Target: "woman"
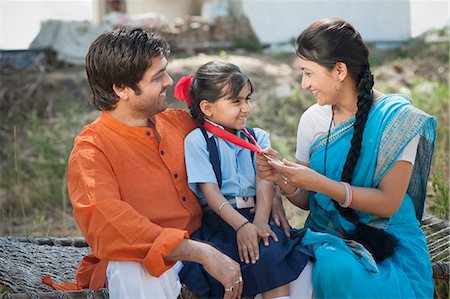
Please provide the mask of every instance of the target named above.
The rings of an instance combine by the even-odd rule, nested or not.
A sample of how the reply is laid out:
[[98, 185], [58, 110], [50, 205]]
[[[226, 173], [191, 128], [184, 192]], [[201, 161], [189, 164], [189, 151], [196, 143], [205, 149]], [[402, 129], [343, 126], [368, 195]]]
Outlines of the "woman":
[[[312, 92], [318, 103], [309, 108], [301, 117], [298, 130], [296, 156], [298, 163], [269, 159], [263, 155], [258, 156], [258, 174], [261, 178], [275, 182], [282, 194], [299, 207], [311, 210], [302, 237], [302, 244], [314, 250], [316, 259], [312, 275], [315, 296], [319, 298], [365, 298], [369, 297], [398, 298], [433, 298], [432, 271], [424, 235], [420, 227], [435, 136], [436, 122], [433, 118], [411, 105], [410, 99], [402, 95], [384, 95], [372, 89], [374, 84], [368, 61], [368, 50], [360, 35], [350, 24], [340, 19], [328, 19], [313, 23], [297, 38], [297, 51], [300, 67], [303, 72], [302, 88]], [[278, 159], [278, 153], [269, 148], [264, 153]]]

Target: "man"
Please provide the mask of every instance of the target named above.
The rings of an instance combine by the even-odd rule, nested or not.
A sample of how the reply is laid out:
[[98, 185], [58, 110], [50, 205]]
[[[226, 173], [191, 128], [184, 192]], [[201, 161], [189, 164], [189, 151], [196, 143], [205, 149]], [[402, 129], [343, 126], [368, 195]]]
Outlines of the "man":
[[107, 285], [111, 298], [177, 298], [181, 287], [178, 276], [182, 261], [193, 261], [202, 264], [208, 272], [224, 285], [226, 298], [240, 298], [243, 283], [238, 263], [207, 244], [191, 240], [187, 236], [201, 225], [201, 209], [195, 196], [188, 187], [184, 165], [183, 140], [185, 135], [196, 126], [187, 113], [179, 110], [167, 110], [166, 90], [174, 82], [166, 71], [168, 48], [166, 41], [156, 34], [133, 28], [124, 28], [102, 34], [92, 44], [86, 57], [86, 67], [89, 83], [93, 93], [91, 104], [101, 111], [101, 116], [78, 135], [68, 164], [68, 188], [75, 218], [93, 253], [83, 259], [77, 273], [77, 288], [99, 289]]

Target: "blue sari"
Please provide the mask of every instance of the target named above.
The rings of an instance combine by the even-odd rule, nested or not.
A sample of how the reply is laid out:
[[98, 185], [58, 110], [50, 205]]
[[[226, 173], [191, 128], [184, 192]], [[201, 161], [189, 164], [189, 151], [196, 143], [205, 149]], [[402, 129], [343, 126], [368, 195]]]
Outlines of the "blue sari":
[[[307, 229], [301, 244], [314, 250], [316, 259], [312, 275], [314, 291], [317, 298], [433, 298], [432, 271], [425, 237], [420, 227], [420, 220], [423, 213], [427, 182], [434, 148], [436, 125], [435, 119], [413, 106], [409, 98], [401, 95], [386, 95], [376, 100], [370, 111], [364, 132], [360, 156], [354, 171], [352, 186], [375, 188], [392, 166], [409, 142], [420, 133], [419, 145], [409, 186], [399, 210], [390, 219], [378, 217], [357, 211], [360, 221], [385, 230], [398, 238], [400, 242], [392, 256], [379, 263], [375, 261], [369, 252], [357, 242], [340, 238], [344, 231], [353, 231], [354, 225], [343, 218], [335, 208], [332, 200], [323, 194], [311, 192], [309, 200], [310, 213], [305, 224]], [[350, 146], [355, 118], [354, 116], [331, 131], [328, 143], [327, 156], [327, 177], [339, 182]], [[312, 145], [310, 151], [310, 167], [323, 175], [326, 136], [322, 136]]]

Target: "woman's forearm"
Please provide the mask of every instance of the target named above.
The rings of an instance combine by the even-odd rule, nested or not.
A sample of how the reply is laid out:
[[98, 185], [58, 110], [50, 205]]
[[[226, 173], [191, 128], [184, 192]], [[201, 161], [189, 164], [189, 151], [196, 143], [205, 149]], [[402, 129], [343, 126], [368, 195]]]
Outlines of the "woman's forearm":
[[[395, 163], [382, 180], [377, 188], [356, 187], [352, 185], [352, 201], [349, 207], [355, 210], [375, 215], [381, 217], [390, 217], [397, 211], [401, 204], [407, 189], [408, 184], [411, 176], [412, 164], [402, 161]], [[346, 198], [346, 193], [344, 185], [340, 182], [332, 180], [318, 173], [315, 182], [312, 186], [311, 190], [324, 194], [336, 201], [340, 203], [344, 203]]]
[[282, 180], [278, 181], [280, 182], [276, 182], [276, 184], [280, 190], [281, 195], [288, 199], [291, 203], [304, 210], [309, 210], [309, 191], [296, 187], [288, 183], [287, 184]]

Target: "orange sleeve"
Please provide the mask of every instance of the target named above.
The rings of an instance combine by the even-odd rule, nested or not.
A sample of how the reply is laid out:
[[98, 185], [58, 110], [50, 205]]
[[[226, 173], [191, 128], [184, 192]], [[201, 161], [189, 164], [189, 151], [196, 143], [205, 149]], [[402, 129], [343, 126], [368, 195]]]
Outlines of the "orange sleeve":
[[[111, 164], [102, 152], [92, 143], [82, 141], [77, 143], [69, 161], [68, 172], [68, 190], [75, 218], [83, 234], [96, 256], [100, 259], [123, 261], [134, 261], [143, 263], [151, 275], [158, 276], [171, 267], [173, 263], [166, 264], [164, 259], [183, 239], [188, 237], [188, 233], [183, 230], [172, 228], [164, 228], [151, 222], [148, 218], [142, 215], [127, 203], [121, 200], [119, 187]], [[164, 207], [160, 208], [164, 211]]]

